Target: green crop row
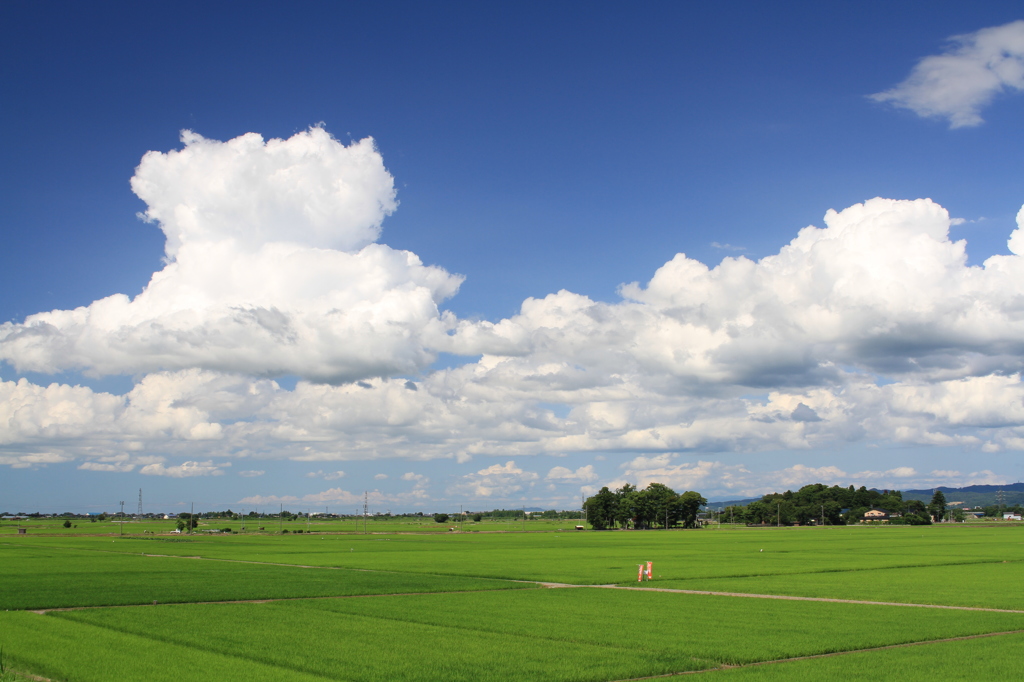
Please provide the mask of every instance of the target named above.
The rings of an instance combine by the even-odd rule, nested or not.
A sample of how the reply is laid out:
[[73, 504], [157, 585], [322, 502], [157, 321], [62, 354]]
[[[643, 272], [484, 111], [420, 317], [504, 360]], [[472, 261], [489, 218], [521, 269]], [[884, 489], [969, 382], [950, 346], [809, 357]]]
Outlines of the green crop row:
[[881, 680], [916, 680], [925, 678], [954, 682], [1017, 680], [1024, 678], [1024, 633], [955, 641], [936, 642], [877, 651], [851, 653], [828, 657], [739, 668], [716, 673], [714, 679], [726, 682], [756, 681], [765, 682], [817, 682], [821, 680], [841, 679], [845, 682], [877, 682]]
[[[609, 680], [691, 670], [1024, 628], [1024, 616], [895, 607], [727, 598], [589, 588], [566, 588], [551, 590], [378, 597], [341, 600], [306, 600], [257, 604], [176, 605], [75, 610], [40, 616], [28, 613], [0, 614], [0, 631], [19, 633], [13, 646], [20, 664], [36, 673], [86, 680], [126, 679], [172, 679], [156, 670], [171, 655], [179, 679], [259, 679], [270, 670], [280, 679], [417, 680]], [[233, 658], [239, 667], [193, 678], [188, 671]], [[88, 642], [87, 650], [118, 641], [112, 652], [88, 658], [69, 642]]]
[[884, 568], [866, 571], [830, 572], [734, 578], [723, 578], [659, 581], [657, 587], [692, 590], [819, 597], [889, 602], [933, 604], [1024, 610], [1024, 591], [1009, 587], [1024, 584], [1024, 561], [907, 568]]
[[533, 584], [468, 577], [253, 564], [228, 561], [145, 556], [80, 550], [7, 547], [0, 550], [4, 568], [3, 588], [0, 592], [0, 609], [37, 609], [81, 606], [191, 602], [281, 598], [525, 588]]
[[853, 528], [848, 527], [582, 533], [349, 536], [311, 535], [202, 537], [183, 542], [167, 542], [162, 539], [26, 538], [0, 543], [0, 549], [21, 543], [48, 547], [97, 548], [128, 553], [146, 552], [291, 564], [588, 584], [618, 583], [631, 579], [640, 561], [654, 561], [656, 579], [680, 580], [857, 571], [928, 566], [959, 566], [1006, 561], [1024, 561], [1024, 530], [1012, 528], [933, 527]]
[[564, 588], [517, 593], [461, 594], [439, 598], [430, 595], [358, 600], [308, 600], [287, 604], [287, 608], [371, 617], [502, 634], [529, 634], [546, 639], [603, 646], [645, 647], [679, 656], [729, 664], [948, 637], [1024, 628], [1024, 615], [848, 604], [735, 598], [593, 588]]

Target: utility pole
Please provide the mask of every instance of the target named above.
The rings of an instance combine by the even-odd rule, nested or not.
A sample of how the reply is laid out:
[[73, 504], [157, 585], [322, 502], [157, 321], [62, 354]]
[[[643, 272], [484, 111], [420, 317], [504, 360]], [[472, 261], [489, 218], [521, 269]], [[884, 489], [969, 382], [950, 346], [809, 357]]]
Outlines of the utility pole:
[[310, 528], [310, 510], [307, 510], [307, 527], [306, 531], [308, 535]]
[[194, 519], [194, 503], [192, 501], [190, 509], [191, 509], [188, 527], [190, 536], [193, 532], [193, 527], [195, 522]]
[[139, 492], [138, 506], [137, 515], [137, 520], [141, 521], [143, 513], [142, 493], [142, 489], [140, 487]]
[[368, 505], [368, 492], [364, 490], [363, 522], [364, 520], [363, 527], [364, 534], [367, 534], [367, 527]]
[[780, 520], [781, 512], [780, 514], [781, 507], [781, 503], [777, 503], [777, 528], [780, 527]]
[[523, 530], [525, 533], [525, 525], [526, 517], [525, 506], [523, 506]]
[[120, 535], [123, 536], [123, 532], [124, 510], [124, 501], [120, 501], [121, 510], [120, 515]]
[[821, 521], [823, 527], [825, 524], [825, 518], [823, 508], [823, 504], [821, 507]]
[[279, 512], [279, 532], [283, 534], [283, 503], [280, 503]]

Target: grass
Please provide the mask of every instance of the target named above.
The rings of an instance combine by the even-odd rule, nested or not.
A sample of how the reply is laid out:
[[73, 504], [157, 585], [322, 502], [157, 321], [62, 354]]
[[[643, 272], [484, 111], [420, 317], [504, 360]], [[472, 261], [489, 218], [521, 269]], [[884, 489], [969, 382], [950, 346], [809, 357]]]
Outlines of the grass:
[[12, 669], [57, 680], [95, 681], [124, 680], [145, 680], [155, 682], [179, 682], [183, 680], [251, 680], [255, 682], [286, 680], [302, 682], [324, 679], [295, 672], [283, 677], [278, 668], [237, 657], [212, 653], [188, 645], [178, 645], [157, 641], [141, 635], [114, 631], [104, 628], [28, 612], [2, 612], [0, 616], [0, 627]]
[[168, 557], [156, 557], [73, 549], [23, 547], [0, 547], [0, 557], [4, 566], [3, 588], [0, 592], [0, 609], [37, 609], [85, 606], [164, 603], [422, 592], [443, 592], [496, 589], [517, 589], [534, 586], [530, 584], [470, 577], [302, 568]]
[[[104, 546], [107, 551], [146, 552], [282, 563], [496, 578], [596, 584], [625, 582], [635, 578], [638, 561], [653, 560], [658, 580], [757, 576], [929, 566], [954, 566], [1024, 560], [1024, 529], [1023, 528], [911, 527], [869, 528], [856, 527], [682, 531], [490, 534], [327, 536], [239, 536], [194, 538], [183, 542], [162, 542], [157, 539], [113, 539]], [[0, 548], [18, 543], [56, 547], [98, 547], [102, 539], [84, 537], [48, 538], [37, 537], [8, 539]]]
[[919, 603], [1024, 610], [1024, 591], [1009, 587], [1024, 584], [1024, 561], [1004, 562], [993, 563], [829, 572], [732, 578], [677, 580], [659, 581], [657, 587], [728, 592], [786, 595], [906, 603]]
[[[383, 597], [246, 604], [178, 605], [54, 612], [44, 617], [33, 614], [0, 614], [0, 622], [7, 630], [6, 616], [36, 616], [31, 637], [38, 637], [52, 621], [55, 633], [94, 642], [94, 633], [103, 630], [103, 643], [116, 633], [135, 643], [140, 672], [129, 666], [118, 669], [119, 680], [149, 675], [152, 659], [187, 650], [186, 661], [232, 657], [246, 664], [239, 673], [219, 673], [215, 679], [247, 679], [248, 667], [277, 670], [282, 680], [303, 675], [329, 679], [370, 680], [592, 680], [625, 678], [824, 653], [1013, 629], [1024, 629], [1024, 616], [979, 612], [948, 613], [925, 609], [910, 615], [899, 607], [752, 600], [587, 588]], [[102, 666], [73, 652], [76, 679], [112, 679]], [[66, 677], [73, 667], [60, 650], [44, 657], [49, 671]], [[68, 623], [83, 628], [79, 634], [69, 634]], [[28, 664], [36, 669], [44, 660], [40, 656]]]
[[[536, 519], [532, 520], [498, 520], [486, 518], [477, 523], [467, 519], [460, 524], [455, 518], [441, 524], [435, 522], [432, 516], [418, 517], [370, 517], [364, 526], [362, 518], [324, 519], [313, 518], [309, 522], [304, 518], [282, 522], [274, 518], [237, 520], [223, 519], [201, 519], [195, 533], [203, 534], [207, 531], [229, 528], [236, 533], [257, 534], [275, 534], [282, 530], [296, 532], [361, 534], [366, 533], [412, 533], [447, 534], [454, 527], [465, 533], [568, 531], [573, 529], [579, 520]], [[26, 528], [29, 535], [45, 534], [65, 536], [107, 534], [115, 535], [168, 534], [176, 528], [177, 519], [146, 519], [139, 521], [127, 520], [123, 523], [110, 519], [94, 522], [84, 519], [71, 519], [72, 528], [63, 528], [64, 518], [26, 519], [18, 522], [8, 521], [0, 523], [0, 535], [16, 535], [19, 528]]]
[[[1018, 586], [1024, 573], [1024, 528], [947, 526], [924, 528], [843, 528], [741, 529], [665, 532], [330, 535], [241, 535], [183, 538], [55, 536], [0, 537], [0, 563], [5, 567], [0, 609], [112, 604], [161, 604], [33, 614], [0, 611], [0, 642], [12, 668], [58, 679], [488, 680], [493, 679], [609, 680], [834, 653], [838, 656], [714, 671], [713, 676], [784, 679], [918, 679], [922, 670], [938, 670], [944, 679], [960, 679], [956, 661], [977, 672], [973, 679], [1018, 679], [1023, 642], [1017, 635], [917, 645], [939, 639], [1024, 629], [1024, 614], [719, 597], [581, 587], [541, 590], [506, 579], [591, 584], [621, 583], [634, 586], [636, 563], [653, 560], [657, 587], [1024, 609]], [[293, 600], [256, 604], [198, 604], [189, 602], [284, 597]], [[333, 599], [293, 599], [300, 597], [392, 594], [398, 591], [415, 595]], [[916, 646], [857, 653], [845, 652], [903, 644]]]
[[880, 651], [862, 652], [823, 658], [770, 664], [715, 673], [714, 679], [726, 682], [754, 681], [773, 682], [813, 682], [830, 679], [841, 679], [845, 682], [877, 682], [881, 680], [916, 680], [924, 678], [955, 682], [975, 682], [979, 680], [1018, 680], [1024, 677], [1024, 633], [948, 642], [929, 643]]

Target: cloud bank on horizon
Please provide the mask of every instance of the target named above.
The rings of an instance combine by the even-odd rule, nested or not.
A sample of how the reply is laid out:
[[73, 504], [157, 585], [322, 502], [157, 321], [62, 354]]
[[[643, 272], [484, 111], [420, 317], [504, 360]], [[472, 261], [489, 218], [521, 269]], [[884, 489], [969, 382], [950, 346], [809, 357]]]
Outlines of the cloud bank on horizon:
[[[265, 140], [253, 133], [222, 143], [185, 132], [181, 151], [146, 153], [131, 184], [167, 237], [166, 265], [134, 299], [120, 293], [75, 310], [54, 310], [0, 325], [0, 357], [22, 371], [138, 375], [133, 389], [121, 396], [63, 384], [38, 385], [25, 379], [0, 383], [0, 463], [20, 467], [77, 461], [82, 469], [178, 477], [221, 475], [240, 459], [244, 477], [257, 477], [259, 460], [280, 459], [311, 463], [388, 458], [419, 460], [617, 451], [642, 453], [623, 466], [623, 479], [692, 485], [711, 480], [739, 493], [757, 488], [747, 468], [705, 461], [674, 463], [679, 454], [819, 448], [846, 442], [956, 445], [986, 452], [1024, 449], [1024, 208], [1008, 241], [1009, 255], [994, 255], [979, 266], [967, 266], [965, 242], [949, 240], [949, 213], [930, 200], [872, 199], [825, 216], [824, 227], [807, 226], [776, 254], [757, 260], [729, 256], [712, 268], [678, 253], [645, 283], [623, 283], [617, 302], [601, 302], [567, 290], [525, 300], [518, 315], [496, 322], [457, 319], [439, 305], [457, 291], [462, 279], [377, 242], [383, 218], [397, 206], [391, 177], [371, 139], [344, 145], [316, 126], [287, 140]], [[555, 467], [544, 477], [509, 460], [460, 478], [447, 492], [475, 498], [503, 497], [536, 485], [594, 487], [594, 469]], [[430, 364], [440, 351], [468, 357], [463, 365], [431, 371]], [[777, 474], [779, 481], [844, 473], [806, 468]], [[907, 468], [861, 474], [861, 478], [908, 479]], [[315, 501], [351, 499], [341, 488], [319, 493]], [[425, 483], [410, 472], [411, 496], [424, 496]], [[302, 378], [291, 391], [274, 381], [283, 374]], [[992, 480], [984, 470], [971, 480]]]

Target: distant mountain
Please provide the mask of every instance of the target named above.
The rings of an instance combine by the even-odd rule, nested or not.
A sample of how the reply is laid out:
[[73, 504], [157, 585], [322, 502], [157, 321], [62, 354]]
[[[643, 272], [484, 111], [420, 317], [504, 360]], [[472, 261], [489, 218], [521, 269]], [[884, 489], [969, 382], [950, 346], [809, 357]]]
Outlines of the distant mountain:
[[905, 500], [919, 500], [930, 503], [936, 489], [942, 491], [948, 503], [961, 503], [968, 507], [997, 505], [999, 491], [1003, 491], [1004, 503], [1010, 506], [1018, 504], [1024, 504], [1024, 481], [1011, 484], [1001, 485], [976, 485], [959, 488], [953, 488], [942, 486], [932, 489], [900, 491]]
[[745, 506], [750, 503], [755, 501], [759, 501], [762, 497], [755, 497], [755, 498], [724, 500], [712, 500], [708, 502], [707, 507], [712, 509], [716, 509], [731, 506]]

